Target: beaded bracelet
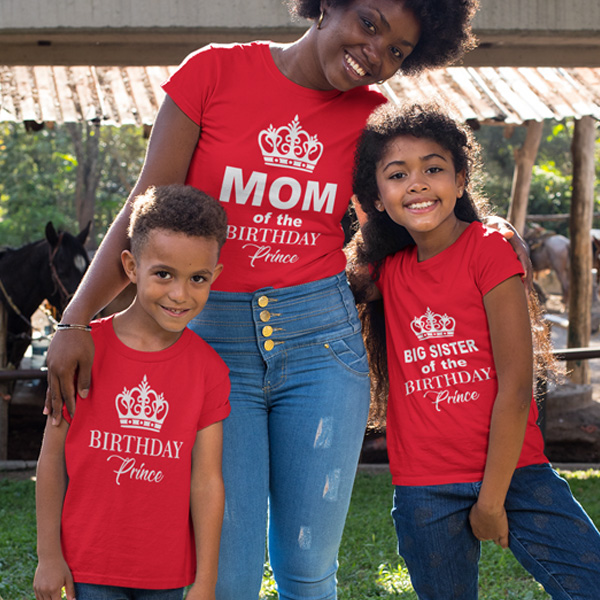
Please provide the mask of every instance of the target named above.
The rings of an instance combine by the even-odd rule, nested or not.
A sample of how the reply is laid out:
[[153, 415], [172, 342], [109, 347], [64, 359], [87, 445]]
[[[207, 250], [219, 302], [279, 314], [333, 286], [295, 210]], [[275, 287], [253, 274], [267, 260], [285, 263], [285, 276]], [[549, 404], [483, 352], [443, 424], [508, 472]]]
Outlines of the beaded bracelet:
[[64, 323], [58, 323], [56, 326], [58, 330], [76, 330], [90, 332], [92, 331], [92, 327], [89, 325], [74, 324]]

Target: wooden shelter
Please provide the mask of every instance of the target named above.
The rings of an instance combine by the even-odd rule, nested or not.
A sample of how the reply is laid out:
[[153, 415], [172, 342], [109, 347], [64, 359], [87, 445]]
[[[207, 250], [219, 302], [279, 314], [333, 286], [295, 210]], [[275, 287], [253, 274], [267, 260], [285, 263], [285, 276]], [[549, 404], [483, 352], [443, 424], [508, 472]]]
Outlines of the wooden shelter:
[[[573, 145], [574, 164], [571, 227], [572, 254], [569, 347], [586, 347], [589, 342], [591, 295], [591, 256], [588, 251], [594, 198], [594, 150], [596, 123], [600, 118], [600, 67], [451, 67], [424, 74], [417, 78], [396, 77], [379, 87], [391, 100], [398, 103], [437, 99], [463, 121], [472, 124], [492, 124], [507, 127], [526, 126], [527, 134], [524, 144], [516, 153], [509, 219], [520, 232], [524, 229], [531, 174], [540, 139], [543, 120], [573, 118], [576, 124]], [[45, 66], [0, 66], [0, 120], [35, 124], [87, 121], [109, 125], [134, 124], [150, 128], [164, 95], [160, 85], [177, 66], [173, 65], [139, 66]], [[569, 365], [577, 382], [587, 382], [587, 362], [580, 365]]]
[[[131, 0], [1, 0], [0, 15], [0, 121], [22, 122], [34, 128], [50, 123], [84, 122], [118, 126], [132, 123], [150, 129], [164, 95], [159, 85], [187, 53], [206, 43], [269, 39], [287, 41], [297, 38], [308, 23], [291, 20], [281, 0], [231, 0], [223, 4], [199, 1]], [[398, 77], [380, 87], [392, 102], [439, 99], [464, 121], [473, 124], [494, 124], [510, 128], [527, 126], [526, 142], [516, 154], [510, 218], [521, 231], [526, 215], [528, 192], [543, 120], [573, 118], [576, 122], [573, 143], [573, 189], [571, 223], [572, 260], [569, 347], [586, 347], [589, 342], [591, 295], [591, 257], [588, 251], [594, 188], [594, 145], [600, 112], [600, 10], [598, 0], [506, 0], [501, 3], [483, 0], [473, 26], [481, 44], [464, 58], [460, 66], [437, 70], [415, 79]], [[575, 381], [587, 381], [586, 362], [574, 366]], [[0, 412], [0, 461], [2, 457], [2, 416]]]

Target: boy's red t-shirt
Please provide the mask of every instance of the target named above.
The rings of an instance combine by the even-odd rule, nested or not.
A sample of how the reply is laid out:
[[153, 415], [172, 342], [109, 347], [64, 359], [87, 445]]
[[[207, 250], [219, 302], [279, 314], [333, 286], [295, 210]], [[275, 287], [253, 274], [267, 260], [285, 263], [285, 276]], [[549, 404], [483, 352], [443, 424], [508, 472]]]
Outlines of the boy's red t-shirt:
[[61, 537], [64, 556], [76, 582], [153, 589], [167, 589], [186, 586], [194, 582], [196, 563], [190, 508], [191, 455], [197, 431], [228, 416], [230, 384], [226, 365], [213, 349], [191, 330], [185, 329], [176, 344], [160, 352], [140, 352], [126, 346], [116, 337], [111, 318], [92, 323], [95, 352], [90, 393], [86, 399], [78, 398], [75, 412], [66, 437], [65, 451], [68, 485], [62, 512]]
[[344, 233], [340, 223], [348, 207], [352, 192], [352, 173], [355, 144], [369, 114], [386, 99], [376, 88], [357, 88], [346, 92], [311, 90], [289, 81], [274, 64], [268, 42], [254, 42], [249, 44], [211, 45], [191, 54], [163, 85], [165, 91], [183, 112], [201, 128], [200, 138], [185, 181], [220, 200], [228, 214], [228, 238], [220, 256], [225, 268], [212, 289], [235, 292], [251, 292], [264, 287], [288, 287], [338, 274], [345, 269], [346, 261], [343, 252]]

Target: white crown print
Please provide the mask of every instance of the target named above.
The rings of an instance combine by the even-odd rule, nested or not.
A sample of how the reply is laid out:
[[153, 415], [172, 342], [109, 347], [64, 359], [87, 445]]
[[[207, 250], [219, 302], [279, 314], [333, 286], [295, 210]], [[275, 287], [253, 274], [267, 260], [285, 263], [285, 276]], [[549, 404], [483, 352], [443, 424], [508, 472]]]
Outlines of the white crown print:
[[265, 164], [309, 172], [313, 171], [323, 152], [323, 144], [319, 142], [316, 135], [312, 136], [302, 129], [297, 115], [290, 123], [276, 128], [271, 124], [268, 128], [259, 132], [258, 141]]
[[450, 337], [454, 336], [455, 322], [454, 318], [450, 317], [446, 314], [442, 315], [435, 313], [428, 307], [425, 314], [419, 317], [414, 318], [410, 325], [411, 328], [419, 340], [441, 337]]
[[122, 428], [150, 430], [160, 432], [165, 419], [168, 413], [169, 405], [165, 399], [163, 394], [158, 394], [150, 387], [145, 374], [140, 385], [135, 387], [130, 390], [124, 388], [122, 393], [117, 395], [115, 403], [120, 422]]

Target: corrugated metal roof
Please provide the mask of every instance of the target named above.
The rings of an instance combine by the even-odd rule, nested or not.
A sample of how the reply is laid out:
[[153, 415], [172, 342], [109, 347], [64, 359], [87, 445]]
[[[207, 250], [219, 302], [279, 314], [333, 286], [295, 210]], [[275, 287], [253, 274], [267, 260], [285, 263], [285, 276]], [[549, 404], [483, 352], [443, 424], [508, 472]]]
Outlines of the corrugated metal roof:
[[520, 124], [529, 120], [540, 121], [546, 119], [580, 118], [584, 116], [592, 116], [600, 120], [600, 68], [557, 68], [541, 67], [535, 68], [493, 67], [450, 67], [429, 72], [416, 78], [396, 77], [383, 86], [388, 95], [399, 100], [420, 101], [437, 99], [453, 110], [462, 121], [476, 120], [482, 123]]
[[[438, 98], [445, 106], [453, 107], [457, 117], [464, 121], [475, 120], [484, 123], [520, 124], [525, 121], [590, 116], [600, 119], [600, 68], [533, 68], [452, 67], [427, 73], [417, 77], [396, 77], [380, 87], [396, 101], [423, 101]], [[164, 96], [160, 84], [177, 68], [173, 66], [120, 67], [76, 66], [0, 66], [0, 121], [70, 122], [98, 119], [102, 124], [117, 125], [128, 124], [151, 125]]]
[[102, 124], [115, 125], [133, 124], [140, 125], [151, 125], [164, 96], [160, 85], [176, 67], [160, 66], [135, 67], [53, 66], [0, 66], [0, 121], [72, 122], [98, 119]]

